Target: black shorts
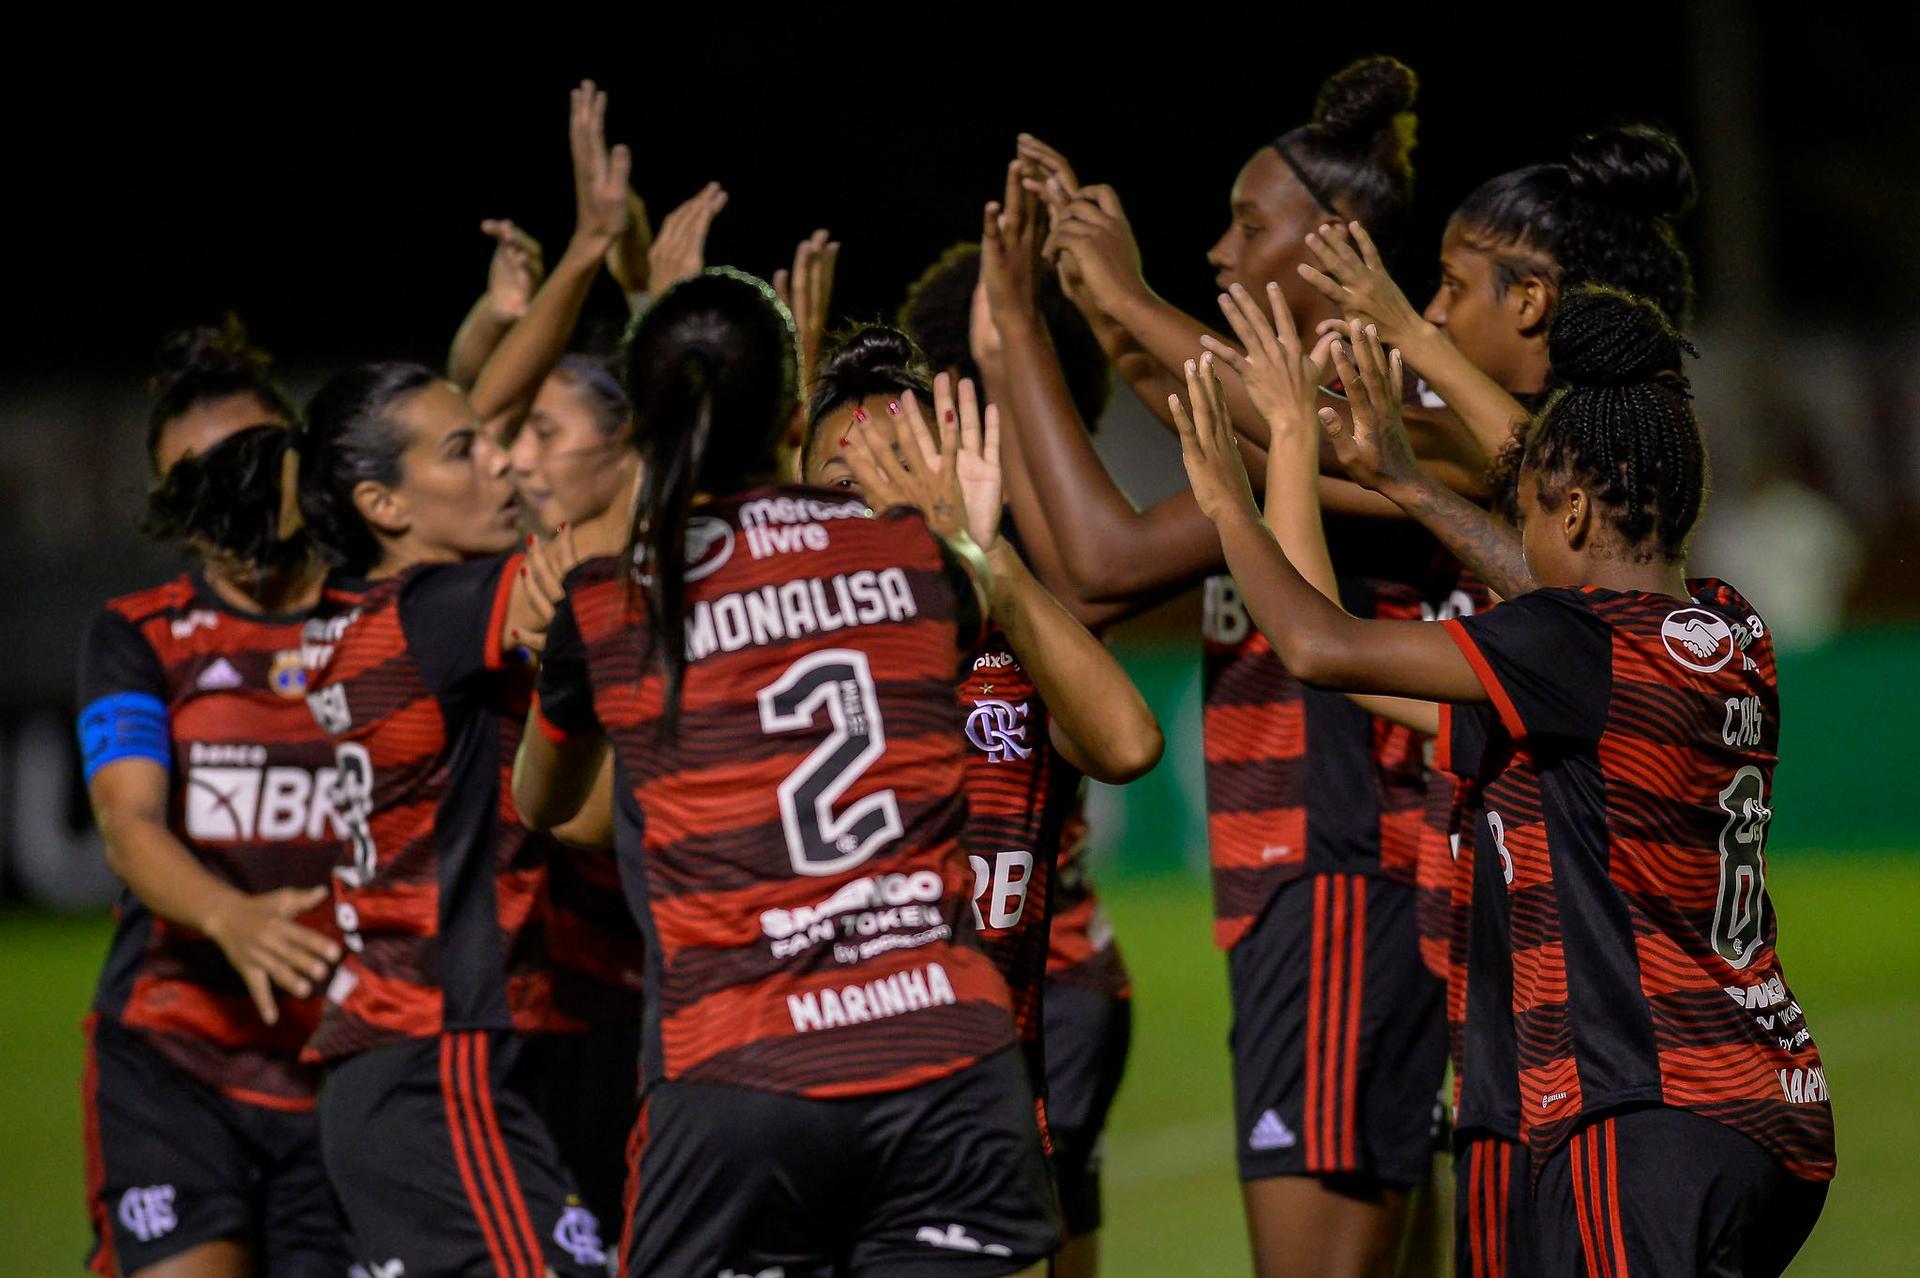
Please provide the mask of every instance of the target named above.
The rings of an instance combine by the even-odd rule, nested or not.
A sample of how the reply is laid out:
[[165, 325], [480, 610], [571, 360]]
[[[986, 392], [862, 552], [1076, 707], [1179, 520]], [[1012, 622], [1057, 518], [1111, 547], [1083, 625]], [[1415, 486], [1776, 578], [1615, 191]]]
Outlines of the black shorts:
[[1462, 1133], [1454, 1159], [1454, 1273], [1465, 1278], [1547, 1278], [1548, 1271], [1542, 1264], [1536, 1231], [1529, 1151], [1524, 1144], [1482, 1132]]
[[627, 1141], [638, 1115], [640, 1019], [637, 1015], [631, 1021], [596, 1026], [582, 1033], [535, 1035], [527, 1040], [531, 1089], [535, 1105], [551, 1135], [563, 1165], [572, 1172], [583, 1203], [609, 1231], [617, 1228], [623, 1212]]
[[84, 1106], [90, 1213], [97, 1241], [88, 1263], [97, 1274], [131, 1274], [212, 1241], [239, 1240], [251, 1247], [256, 1272], [300, 1278], [341, 1278], [350, 1260], [342, 1218], [324, 1172], [315, 1113], [292, 1112], [234, 1100], [179, 1069], [139, 1036], [110, 1018], [96, 1014], [88, 1017]]
[[1102, 1223], [1100, 1177], [1106, 1120], [1125, 1069], [1131, 1034], [1131, 1000], [1078, 986], [1048, 982], [1043, 1000], [1047, 1095], [1045, 1109], [1053, 1149], [1052, 1162], [1066, 1236], [1071, 1238], [1097, 1231]]
[[321, 1094], [320, 1124], [326, 1167], [343, 1204], [358, 1257], [370, 1273], [404, 1273], [406, 1278], [469, 1275], [539, 1278], [545, 1267], [572, 1278], [605, 1278], [608, 1255], [595, 1219], [579, 1199], [548, 1134], [515, 1076], [523, 1044], [517, 1035], [500, 1032], [456, 1032], [365, 1051], [338, 1063]]
[[1233, 1021], [1231, 1043], [1240, 1179], [1303, 1175], [1354, 1178], [1388, 1187], [1412, 1187], [1429, 1181], [1433, 1157], [1433, 1102], [1445, 1068], [1444, 988], [1420, 959], [1414, 918], [1415, 888], [1379, 878], [1342, 873], [1305, 876], [1280, 888], [1253, 927], [1228, 954]]
[[1535, 1191], [1540, 1247], [1548, 1273], [1651, 1278], [1667, 1275], [1737, 1275], [1741, 1278], [1773, 1278], [1783, 1272], [1809, 1236], [1824, 1204], [1829, 1185], [1792, 1176], [1752, 1140], [1719, 1122], [1684, 1110], [1655, 1106], [1588, 1118], [1540, 1169]]
[[783, 1277], [984, 1278], [1015, 1273], [1049, 1256], [1060, 1243], [1058, 1219], [1023, 1059], [1011, 1048], [946, 1078], [898, 1091], [844, 1099], [820, 1100], [722, 1085], [664, 1082], [649, 1090], [632, 1146], [631, 1213], [621, 1251], [626, 1278], [779, 1274]]

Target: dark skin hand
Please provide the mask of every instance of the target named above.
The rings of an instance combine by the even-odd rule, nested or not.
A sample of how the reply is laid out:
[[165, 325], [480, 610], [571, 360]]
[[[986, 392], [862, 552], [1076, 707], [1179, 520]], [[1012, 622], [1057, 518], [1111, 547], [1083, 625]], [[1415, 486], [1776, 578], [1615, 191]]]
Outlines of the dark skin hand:
[[[1291, 564], [1255, 506], [1229, 421], [1206, 414], [1200, 430], [1192, 413], [1183, 407], [1176, 414], [1185, 464], [1202, 510], [1219, 530], [1225, 556], [1250, 615], [1295, 677], [1315, 686], [1464, 703], [1485, 701], [1486, 695], [1470, 664], [1443, 628], [1421, 621], [1379, 621], [1356, 619], [1313, 587]], [[1353, 414], [1371, 427], [1376, 415], [1397, 410], [1400, 367], [1396, 352], [1390, 364], [1374, 339], [1356, 355], [1344, 342], [1333, 347], [1335, 364], [1349, 388]]]

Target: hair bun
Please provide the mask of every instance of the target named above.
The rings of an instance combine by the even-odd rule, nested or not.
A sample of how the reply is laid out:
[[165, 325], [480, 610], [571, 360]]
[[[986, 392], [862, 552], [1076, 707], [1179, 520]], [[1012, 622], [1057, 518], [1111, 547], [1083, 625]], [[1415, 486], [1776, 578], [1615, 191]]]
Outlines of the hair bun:
[[1369, 150], [1383, 132], [1393, 132], [1398, 148], [1411, 151], [1413, 126], [1411, 111], [1419, 84], [1413, 69], [1397, 59], [1387, 56], [1374, 56], [1354, 62], [1324, 81], [1315, 104], [1313, 120], [1328, 143]]
[[1548, 353], [1554, 377], [1571, 387], [1624, 385], [1659, 380], [1672, 380], [1683, 392], [1686, 384], [1681, 371], [1682, 355], [1696, 353], [1652, 300], [1618, 289], [1593, 284], [1570, 291], [1558, 302], [1548, 337]]
[[189, 377], [213, 376], [222, 378], [266, 380], [272, 365], [271, 357], [250, 346], [244, 326], [236, 315], [229, 313], [219, 326], [205, 325], [176, 330], [164, 337], [156, 353], [150, 393], [158, 399]]
[[909, 367], [921, 362], [920, 352], [904, 332], [885, 324], [866, 324], [838, 336], [821, 355], [818, 376], [822, 378], [885, 367]]
[[1631, 125], [1589, 133], [1574, 144], [1567, 163], [1572, 188], [1582, 196], [1652, 219], [1674, 219], [1691, 209], [1696, 195], [1696, 178], [1684, 149], [1673, 135], [1650, 125]]

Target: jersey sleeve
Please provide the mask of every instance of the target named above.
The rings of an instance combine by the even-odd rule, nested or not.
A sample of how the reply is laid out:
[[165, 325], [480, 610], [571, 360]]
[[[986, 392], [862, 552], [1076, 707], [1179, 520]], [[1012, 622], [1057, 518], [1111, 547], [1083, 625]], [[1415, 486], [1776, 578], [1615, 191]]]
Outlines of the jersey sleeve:
[[550, 740], [561, 742], [601, 732], [594, 709], [584, 641], [579, 631], [570, 598], [562, 599], [550, 623], [537, 681], [536, 724]]
[[89, 782], [105, 765], [126, 758], [147, 758], [169, 768], [173, 757], [168, 697], [162, 665], [152, 646], [129, 619], [111, 608], [96, 615], [83, 640], [78, 677], [79, 714], [77, 727], [85, 777]]
[[1441, 622], [1469, 661], [1503, 727], [1514, 740], [1551, 739], [1578, 744], [1595, 743], [1604, 729], [1611, 693], [1610, 631], [1574, 591], [1536, 590], [1479, 614]]
[[1461, 779], [1473, 780], [1481, 776], [1490, 738], [1499, 726], [1494, 712], [1490, 707], [1475, 705], [1459, 705], [1443, 702], [1439, 704], [1439, 730], [1435, 740], [1433, 765], [1436, 769]]
[[508, 660], [501, 638], [509, 602], [524, 557], [518, 554], [500, 558], [421, 568], [402, 586], [397, 604], [408, 645], [430, 688], [439, 696], [452, 695], [486, 672], [502, 668]]

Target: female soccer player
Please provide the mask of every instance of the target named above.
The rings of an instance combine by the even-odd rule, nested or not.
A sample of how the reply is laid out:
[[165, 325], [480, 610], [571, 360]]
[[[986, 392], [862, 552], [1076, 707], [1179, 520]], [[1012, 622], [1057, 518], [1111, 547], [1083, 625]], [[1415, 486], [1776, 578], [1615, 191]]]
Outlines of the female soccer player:
[[[1216, 941], [1229, 951], [1238, 1161], [1256, 1264], [1261, 1275], [1377, 1273], [1398, 1254], [1408, 1191], [1431, 1178], [1433, 1103], [1444, 1067], [1443, 990], [1420, 959], [1414, 925], [1414, 875], [1427, 795], [1420, 740], [1409, 728], [1383, 726], [1343, 696], [1300, 687], [1248, 620], [1229, 577], [1207, 580], [1205, 692]], [[1026, 204], [1011, 193], [983, 229], [983, 273], [1006, 364], [1011, 417], [1038, 501], [1023, 510], [1014, 485], [1016, 524], [1045, 523], [1080, 599], [1119, 600], [1184, 587], [1221, 567], [1218, 538], [1188, 492], [1138, 512], [1109, 477], [1076, 418], [1032, 305], [1036, 229]], [[1391, 220], [1412, 178], [1406, 159], [1410, 72], [1383, 77], [1379, 66], [1330, 84], [1316, 123], [1282, 137], [1304, 180], [1277, 150], [1248, 162], [1235, 193], [1239, 222], [1215, 254], [1218, 264], [1302, 294], [1294, 315], [1305, 331], [1334, 310], [1292, 270], [1306, 249], [1300, 237], [1326, 217], [1314, 195]], [[1410, 520], [1342, 520], [1330, 534], [1348, 605], [1365, 614], [1418, 617], [1448, 600], [1457, 571]], [[1322, 487], [1327, 509], [1392, 510], [1391, 504], [1341, 479]], [[1086, 272], [1091, 238], [1066, 252]], [[1284, 214], [1291, 248], [1267, 234]], [[1204, 330], [1186, 320], [1187, 352]]]
[[529, 1096], [524, 1036], [570, 1027], [555, 1001], [540, 906], [551, 845], [520, 827], [506, 798], [507, 778], [531, 693], [531, 674], [516, 658], [545, 620], [540, 585], [569, 555], [573, 530], [512, 557], [523, 514], [493, 428], [529, 403], [546, 369], [537, 353], [557, 345], [549, 320], [577, 313], [576, 295], [625, 226], [626, 152], [605, 146], [597, 126], [605, 103], [587, 84], [574, 95], [578, 224], [563, 256], [478, 378], [496, 409], [485, 415], [432, 370], [406, 363], [370, 364], [335, 375], [312, 399], [301, 439], [301, 497], [309, 525], [343, 574], [366, 582], [359, 605], [329, 628], [308, 700], [314, 717], [335, 740], [347, 854], [334, 873], [336, 914], [348, 947], [308, 1054], [332, 1067], [320, 1108], [324, 1155], [364, 1262], [419, 1273], [591, 1274], [605, 1271], [598, 1231]]
[[226, 327], [177, 333], [164, 347], [147, 442], [156, 484], [148, 502], [148, 531], [191, 548], [198, 565], [167, 584], [111, 601], [91, 625], [81, 651], [79, 732], [92, 806], [112, 867], [126, 885], [88, 1028], [85, 1098], [89, 1206], [97, 1241], [91, 1268], [107, 1278], [238, 1278], [255, 1272], [337, 1278], [349, 1261], [322, 1164], [314, 1112], [318, 1073], [297, 1058], [319, 1015], [317, 992], [340, 948], [320, 908], [339, 831], [330, 806], [333, 754], [304, 709], [303, 625], [321, 596], [323, 569], [282, 509], [282, 467], [296, 415], [235, 322]]
[[[1582, 283], [1610, 284], [1648, 295], [1671, 314], [1683, 316], [1691, 301], [1691, 271], [1671, 223], [1691, 202], [1694, 179], [1685, 153], [1671, 136], [1645, 126], [1627, 126], [1582, 137], [1564, 161], [1531, 166], [1490, 179], [1467, 197], [1450, 219], [1440, 247], [1440, 286], [1420, 315], [1386, 273], [1363, 227], [1327, 226], [1309, 240], [1320, 267], [1302, 265], [1301, 272], [1351, 319], [1376, 325], [1385, 344], [1401, 347], [1414, 371], [1446, 397], [1497, 460], [1494, 505], [1512, 518], [1516, 464], [1529, 415], [1543, 403], [1550, 370], [1546, 334], [1559, 296]], [[1504, 950], [1486, 945], [1485, 936], [1506, 933], [1504, 892], [1473, 890], [1486, 865], [1475, 861], [1469, 813], [1478, 800], [1470, 775], [1460, 795], [1440, 769], [1428, 816], [1455, 839], [1423, 843], [1420, 873], [1422, 952], [1446, 976], [1455, 1086], [1455, 1256], [1460, 1272], [1541, 1273], [1533, 1229], [1530, 1157], [1520, 1139], [1510, 1017], [1478, 1016], [1467, 1034], [1466, 958], [1470, 945], [1483, 950], [1474, 1000], [1505, 1008]], [[1528, 589], [1517, 536], [1493, 536], [1468, 504], [1429, 490], [1418, 513], [1457, 554], [1516, 594]], [[1460, 582], [1466, 612], [1483, 611], [1489, 600], [1476, 574]], [[1304, 561], [1282, 535], [1282, 546], [1297, 565]], [[1202, 339], [1231, 362], [1234, 353]]]
[[592, 1274], [605, 1268], [596, 1228], [516, 1076], [524, 1034], [555, 1028], [551, 984], [537, 910], [548, 845], [528, 839], [505, 804], [504, 779], [529, 690], [513, 659], [538, 617], [527, 609], [529, 575], [549, 569], [544, 550], [512, 557], [520, 514], [502, 453], [490, 443], [476, 414], [451, 385], [418, 364], [375, 364], [336, 374], [310, 402], [301, 441], [301, 495], [309, 524], [345, 574], [366, 579], [359, 605], [328, 628], [308, 705], [335, 744], [347, 855], [334, 871], [335, 912], [348, 947], [308, 1054], [332, 1069], [319, 1109], [325, 1158], [363, 1260], [420, 1273], [465, 1273], [487, 1265], [504, 1274]]
[[[1538, 588], [1482, 615], [1428, 627], [1354, 619], [1303, 581], [1259, 520], [1217, 391], [1196, 384], [1193, 417], [1177, 413], [1187, 468], [1256, 620], [1301, 678], [1327, 686], [1435, 700], [1453, 706], [1441, 728], [1447, 754], [1471, 749], [1483, 796], [1479, 856], [1499, 866], [1511, 901], [1510, 950], [1522, 1135], [1534, 1156], [1541, 1260], [1547, 1273], [1781, 1273], [1813, 1227], [1834, 1168], [1831, 1113], [1818, 1052], [1773, 952], [1777, 924], [1765, 890], [1764, 836], [1779, 727], [1773, 656], [1764, 623], [1725, 582], [1684, 578], [1685, 547], [1706, 492], [1706, 455], [1680, 367], [1684, 343], [1650, 301], [1591, 287], [1562, 300], [1548, 342], [1559, 390], [1527, 435], [1518, 478], [1524, 556]], [[1400, 358], [1356, 325], [1334, 358], [1352, 397], [1352, 424], [1322, 414], [1348, 473], [1396, 500], [1414, 469], [1398, 417]]]
[[[1124, 1073], [1131, 1036], [1131, 982], [1113, 930], [1095, 890], [1091, 871], [1092, 839], [1082, 809], [1084, 786], [1077, 789], [1062, 824], [1058, 857], [1047, 898], [1051, 915], [1045, 985], [1042, 1001], [1046, 1118], [1067, 1241], [1053, 1261], [1056, 1278], [1092, 1278], [1098, 1271], [1101, 1200], [1100, 1176], [1106, 1120]], [[980, 269], [980, 246], [967, 242], [950, 248], [912, 285], [898, 315], [900, 325], [926, 353], [930, 366], [974, 381], [991, 401], [1005, 380]], [[1079, 419], [1094, 430], [1110, 396], [1111, 370], [1099, 341], [1050, 274], [1037, 280], [1039, 305]], [[1031, 558], [1034, 574], [1095, 634], [1112, 618], [1132, 610], [1130, 605], [1082, 604], [1071, 596], [1046, 527], [1019, 528], [1020, 548]], [[1017, 451], [1018, 427], [1000, 432], [1004, 484], [1028, 486], [1020, 508], [1031, 510], [1031, 484]]]
[[537, 714], [522, 741], [513, 794], [528, 824], [546, 828], [575, 814], [607, 742], [618, 767], [622, 872], [650, 945], [645, 1103], [635, 1137], [622, 1265], [627, 1275], [737, 1272], [1038, 1274], [1059, 1233], [1004, 982], [972, 938], [970, 873], [960, 843], [964, 762], [956, 681], [980, 634], [979, 560], [957, 492], [933, 504], [932, 525], [905, 511], [870, 519], [866, 504], [829, 490], [777, 484], [777, 445], [798, 403], [793, 322], [765, 284], [735, 272], [711, 269], [657, 299], [631, 332], [623, 359], [644, 476], [632, 534], [635, 554], [594, 559], [573, 573], [545, 638]]
[[[957, 413], [950, 374], [929, 380], [919, 354], [903, 334], [877, 325], [858, 330], [823, 364], [810, 398], [802, 458], [809, 483], [863, 495], [876, 509], [907, 503], [904, 493], [871, 487], [882, 480], [866, 462], [862, 438], [889, 451], [896, 433], [912, 466], [936, 473], [955, 465], [969, 489], [970, 532], [989, 553], [991, 624], [960, 689], [966, 715], [968, 821], [962, 836], [975, 872], [974, 920], [1014, 994], [1015, 1024], [1051, 1138], [1054, 1112], [1044, 1034], [1050, 1015], [1045, 1003], [1058, 866], [1082, 776], [1122, 785], [1147, 771], [1159, 758], [1163, 740], [1154, 716], [1118, 661], [1034, 577], [1011, 542], [1002, 536], [997, 424], [983, 441], [972, 381], [960, 382]], [[919, 427], [918, 396], [931, 395], [943, 453]], [[1088, 1187], [1084, 1175], [1075, 1179], [1075, 1215], [1086, 1224]], [[1089, 1105], [1098, 1099], [1063, 1095], [1061, 1100]], [[1078, 1053], [1097, 1055], [1098, 1044], [1086, 1044]], [[1084, 1119], [1066, 1134], [1078, 1140]]]

